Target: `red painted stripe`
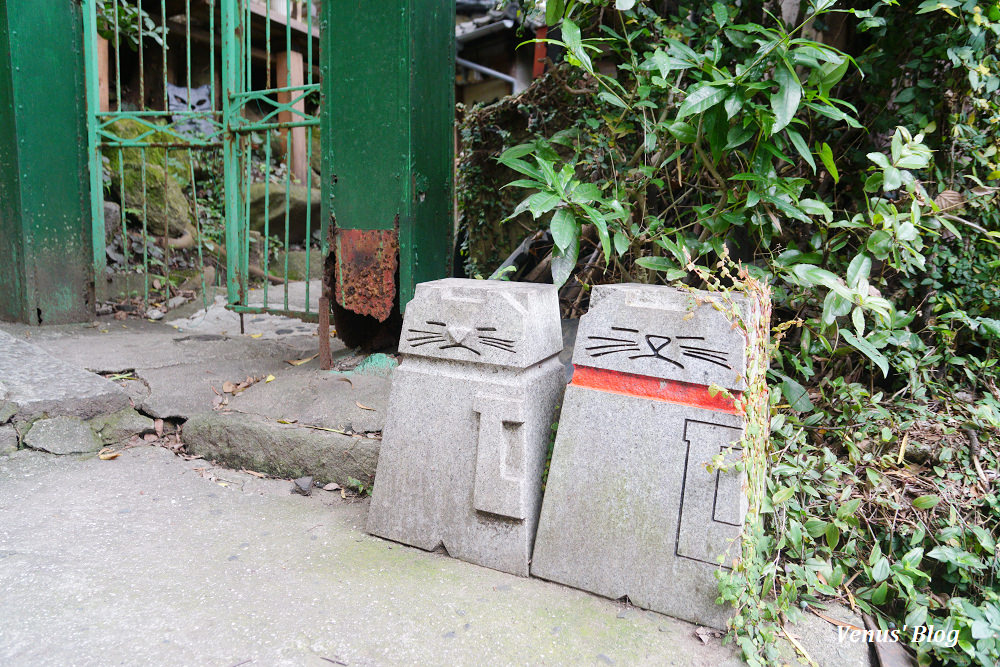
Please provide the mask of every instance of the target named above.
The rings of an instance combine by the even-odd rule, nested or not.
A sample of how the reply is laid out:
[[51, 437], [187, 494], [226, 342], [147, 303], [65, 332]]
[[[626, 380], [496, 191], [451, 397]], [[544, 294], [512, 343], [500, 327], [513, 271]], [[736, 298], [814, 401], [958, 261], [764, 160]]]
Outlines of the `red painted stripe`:
[[575, 365], [571, 385], [607, 392], [672, 403], [733, 414], [742, 414], [742, 409], [734, 402], [741, 397], [742, 392], [730, 391], [730, 397], [721, 392], [712, 397], [707, 386], [604, 369]]

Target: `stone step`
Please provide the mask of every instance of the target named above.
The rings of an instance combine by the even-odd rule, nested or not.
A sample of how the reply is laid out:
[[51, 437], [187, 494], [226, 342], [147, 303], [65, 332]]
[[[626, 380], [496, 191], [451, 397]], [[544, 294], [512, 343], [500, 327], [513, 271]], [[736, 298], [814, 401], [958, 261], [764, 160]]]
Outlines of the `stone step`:
[[68, 416], [86, 420], [97, 416], [111, 414], [130, 406], [124, 390], [107, 379], [59, 360], [33, 344], [0, 331], [0, 423], [30, 421], [43, 417]]

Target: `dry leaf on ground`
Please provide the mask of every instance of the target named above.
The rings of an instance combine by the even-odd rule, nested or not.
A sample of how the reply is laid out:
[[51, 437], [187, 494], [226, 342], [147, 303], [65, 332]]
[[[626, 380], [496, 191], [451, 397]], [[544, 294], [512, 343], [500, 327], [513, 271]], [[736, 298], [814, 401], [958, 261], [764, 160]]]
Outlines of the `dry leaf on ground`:
[[291, 365], [295, 366], [299, 366], [304, 364], [318, 357], [318, 353], [309, 357], [296, 360], [285, 360], [285, 362]]

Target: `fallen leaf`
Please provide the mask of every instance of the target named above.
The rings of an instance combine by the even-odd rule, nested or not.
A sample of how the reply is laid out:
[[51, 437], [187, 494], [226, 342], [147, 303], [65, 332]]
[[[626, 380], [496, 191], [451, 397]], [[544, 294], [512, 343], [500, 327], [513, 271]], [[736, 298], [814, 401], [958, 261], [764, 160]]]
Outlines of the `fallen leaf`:
[[127, 313], [124, 311], [117, 311], [114, 315], [114, 319], [119, 320], [123, 320], [127, 319]]
[[323, 487], [323, 490], [327, 491], [331, 491], [331, 492], [342, 488], [336, 483], [330, 483]]
[[254, 334], [250, 334], [250, 337], [254, 339], [256, 339], [261, 338], [263, 334], [261, 333], [258, 333]]
[[266, 377], [265, 382], [266, 383], [268, 383], [274, 380], [275, 380], [275, 376], [270, 374]]
[[233, 393], [237, 385], [229, 381], [225, 381], [222, 388], [223, 392], [228, 393]]
[[163, 435], [163, 428], [164, 424], [163, 420], [158, 418], [158, 419], [154, 420], [154, 429], [158, 437]]
[[143, 436], [143, 438], [145, 442], [153, 442], [157, 440], [158, 438], [159, 437], [155, 434], [150, 433], [152, 434], [147, 434]]
[[152, 287], [155, 289], [160, 289], [162, 285], [161, 281], [158, 279], [154, 279], [152, 282]]
[[258, 478], [265, 478], [266, 474], [250, 470], [244, 469], [240, 471]]
[[318, 352], [317, 354], [310, 356], [311, 357], [295, 360], [284, 360], [289, 364], [295, 366], [299, 366], [304, 364], [314, 359], [318, 356]]
[[356, 406], [362, 409], [372, 411], [376, 411], [376, 409], [364, 405], [357, 401], [356, 402]]
[[278, 419], [277, 422], [283, 424], [293, 424], [297, 422], [297, 419]]
[[352, 387], [353, 389], [353, 382], [350, 378], [344, 377], [338, 377], [337, 380], [348, 382]]
[[116, 458], [121, 455], [121, 451], [114, 451], [109, 448], [103, 448], [98, 454], [99, 460], [111, 460]]

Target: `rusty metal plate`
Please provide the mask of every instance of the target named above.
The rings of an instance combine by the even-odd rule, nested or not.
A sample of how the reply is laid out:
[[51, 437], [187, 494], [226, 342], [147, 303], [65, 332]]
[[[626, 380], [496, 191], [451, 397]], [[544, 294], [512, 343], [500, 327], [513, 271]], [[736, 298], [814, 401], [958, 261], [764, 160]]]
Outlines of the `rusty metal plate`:
[[392, 310], [396, 294], [395, 275], [397, 267], [398, 239], [396, 230], [373, 230], [337, 229], [335, 233], [337, 265], [335, 277], [335, 297], [338, 304], [347, 309], [359, 314], [372, 316], [381, 322], [388, 318]]

